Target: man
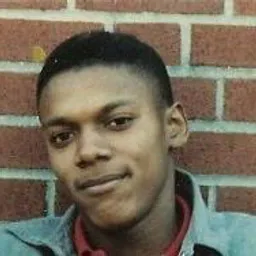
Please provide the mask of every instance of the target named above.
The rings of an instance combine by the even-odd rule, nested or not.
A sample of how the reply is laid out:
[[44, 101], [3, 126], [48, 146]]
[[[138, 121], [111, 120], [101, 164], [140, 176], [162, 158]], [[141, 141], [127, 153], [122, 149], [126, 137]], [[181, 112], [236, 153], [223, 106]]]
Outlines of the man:
[[153, 49], [130, 35], [104, 32], [94, 32], [76, 35], [59, 45], [48, 57], [38, 79], [37, 90], [37, 100], [39, 115], [49, 154], [51, 165], [56, 175], [65, 186], [75, 204], [64, 216], [38, 219], [9, 224], [2, 228], [0, 235], [0, 255], [57, 255], [102, 256], [106, 255], [117, 256], [145, 255], [188, 256], [251, 256], [256, 255], [256, 220], [253, 216], [231, 213], [217, 213], [209, 212], [203, 203], [198, 187], [192, 177], [184, 171], [177, 170], [170, 154], [172, 149], [181, 146], [187, 141], [188, 135], [187, 123], [181, 104], [173, 102], [169, 80], [163, 61]]

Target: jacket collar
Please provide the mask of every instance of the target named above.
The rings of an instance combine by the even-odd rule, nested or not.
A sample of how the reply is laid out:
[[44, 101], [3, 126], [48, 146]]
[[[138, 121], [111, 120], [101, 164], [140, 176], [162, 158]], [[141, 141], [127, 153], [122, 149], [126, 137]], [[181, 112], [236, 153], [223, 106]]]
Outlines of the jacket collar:
[[[177, 168], [176, 177], [176, 193], [180, 193], [190, 204], [192, 208], [192, 214], [190, 224], [186, 235], [183, 241], [181, 251], [185, 255], [194, 256], [204, 255], [215, 256], [227, 255], [227, 236], [224, 229], [222, 233], [222, 231], [218, 229], [218, 235], [216, 235], [216, 230], [210, 225], [213, 221], [213, 216], [217, 213], [210, 212], [203, 201], [199, 186], [197, 184], [193, 176], [181, 168]], [[203, 251], [208, 252], [208, 253], [201, 254], [199, 253]]]
[[39, 246], [46, 247], [50, 249], [56, 254], [53, 255], [62, 256], [67, 255], [71, 256], [75, 254], [74, 253], [73, 244], [71, 240], [73, 221], [77, 213], [76, 207], [73, 204], [65, 213], [62, 217], [50, 217], [44, 218], [34, 219], [27, 221], [15, 222], [7, 225], [7, 232], [11, 233], [22, 241], [30, 245], [35, 246]]
[[[191, 175], [183, 169], [177, 168], [175, 180], [176, 180], [176, 192], [186, 199], [192, 209], [192, 213], [191, 220], [188, 231], [183, 242], [180, 255], [191, 256], [199, 256], [204, 255], [215, 256], [227, 255], [227, 235], [225, 235], [225, 231], [218, 230], [218, 235], [213, 231], [214, 227], [210, 227], [211, 219], [213, 214], [206, 207], [204, 203], [199, 189], [192, 175]], [[74, 253], [73, 244], [71, 240], [73, 222], [77, 213], [76, 206], [71, 206], [62, 217], [51, 217], [36, 219], [9, 224], [7, 230], [14, 235], [26, 243], [37, 246], [45, 246], [54, 251], [56, 255], [71, 255]]]

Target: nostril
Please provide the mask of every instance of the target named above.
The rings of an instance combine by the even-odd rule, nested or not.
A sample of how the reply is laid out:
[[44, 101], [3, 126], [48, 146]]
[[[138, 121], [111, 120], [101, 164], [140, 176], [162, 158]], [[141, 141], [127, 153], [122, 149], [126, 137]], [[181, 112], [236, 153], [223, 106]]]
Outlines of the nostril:
[[99, 154], [97, 157], [98, 160], [109, 160], [111, 158], [109, 154]]
[[94, 161], [89, 161], [81, 160], [76, 163], [77, 167], [81, 168], [82, 169], [92, 166], [94, 163]]

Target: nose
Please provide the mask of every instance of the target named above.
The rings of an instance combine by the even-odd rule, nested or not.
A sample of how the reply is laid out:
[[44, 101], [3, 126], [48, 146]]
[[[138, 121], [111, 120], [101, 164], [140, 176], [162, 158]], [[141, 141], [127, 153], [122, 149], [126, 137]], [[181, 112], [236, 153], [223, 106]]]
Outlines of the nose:
[[96, 131], [93, 131], [93, 129], [84, 129], [81, 133], [77, 143], [77, 147], [75, 161], [76, 166], [80, 168], [84, 168], [88, 166], [90, 166], [94, 164], [98, 161], [105, 161], [110, 159], [111, 157], [111, 150], [108, 144], [104, 138]]

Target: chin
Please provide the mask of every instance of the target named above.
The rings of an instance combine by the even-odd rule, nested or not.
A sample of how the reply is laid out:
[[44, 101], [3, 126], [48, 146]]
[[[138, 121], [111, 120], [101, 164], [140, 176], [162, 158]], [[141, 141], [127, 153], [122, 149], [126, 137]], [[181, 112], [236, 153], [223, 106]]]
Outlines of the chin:
[[129, 231], [135, 227], [146, 218], [147, 214], [147, 212], [137, 212], [139, 211], [133, 212], [124, 211], [121, 213], [125, 213], [120, 216], [121, 211], [118, 212], [112, 215], [107, 215], [110, 217], [106, 218], [94, 219], [94, 222], [98, 227], [99, 228], [105, 232], [125, 232]]
[[[95, 213], [90, 216], [87, 215], [87, 219], [92, 225], [105, 232], [116, 232], [125, 231], [130, 229], [134, 227], [138, 222], [139, 221], [136, 214], [128, 214], [128, 212], [123, 212], [119, 211], [117, 212], [108, 212], [107, 216], [106, 214], [102, 216], [102, 214], [97, 215], [97, 213]], [[120, 213], [124, 213], [122, 214], [120, 216]]]

